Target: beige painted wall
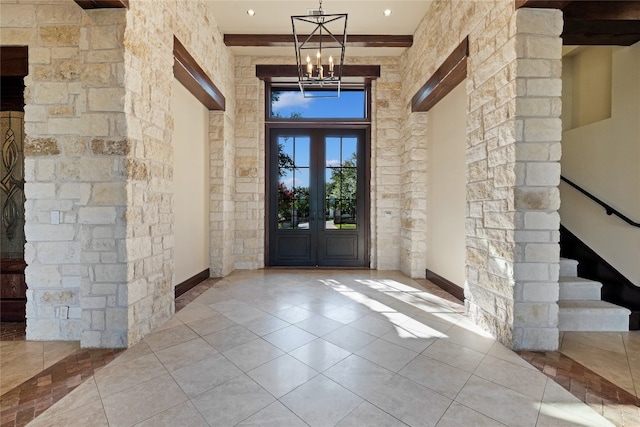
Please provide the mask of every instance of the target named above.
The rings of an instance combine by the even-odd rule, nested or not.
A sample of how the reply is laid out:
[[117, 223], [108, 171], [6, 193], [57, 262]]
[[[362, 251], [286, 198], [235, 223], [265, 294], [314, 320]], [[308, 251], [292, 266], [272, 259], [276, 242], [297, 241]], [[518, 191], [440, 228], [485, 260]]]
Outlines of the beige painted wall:
[[[562, 174], [634, 220], [640, 220], [640, 133], [640, 42], [630, 47], [612, 48], [611, 86], [611, 117], [585, 125], [566, 130], [563, 134]], [[607, 216], [602, 208], [584, 197], [564, 183], [561, 187], [562, 204], [560, 211], [562, 222], [566, 227], [634, 283], [640, 287], [640, 229], [631, 227], [616, 217]], [[588, 91], [589, 86], [583, 82], [607, 77], [606, 70], [591, 63], [603, 54], [590, 47], [584, 47], [569, 59], [565, 59], [573, 69], [573, 74], [564, 76], [563, 85], [568, 87], [564, 95], [573, 92], [574, 110], [576, 99], [582, 99], [574, 93], [578, 90]], [[599, 99], [589, 99], [584, 95], [581, 102], [599, 102]], [[567, 110], [572, 103], [565, 103], [564, 117], [570, 114]]]
[[428, 160], [427, 221], [427, 269], [464, 288], [465, 276], [465, 258], [466, 248], [465, 239], [466, 195], [466, 135], [467, 103], [466, 84], [460, 84], [428, 113], [427, 156]]
[[175, 223], [174, 228], [175, 239], [174, 254], [175, 261], [174, 286], [201, 272], [209, 267], [209, 193], [208, 188], [209, 172], [208, 125], [208, 110], [181, 84], [174, 80], [173, 85], [172, 110], [174, 121], [173, 143], [174, 149], [174, 168], [173, 172], [174, 182], [174, 206], [173, 211]]

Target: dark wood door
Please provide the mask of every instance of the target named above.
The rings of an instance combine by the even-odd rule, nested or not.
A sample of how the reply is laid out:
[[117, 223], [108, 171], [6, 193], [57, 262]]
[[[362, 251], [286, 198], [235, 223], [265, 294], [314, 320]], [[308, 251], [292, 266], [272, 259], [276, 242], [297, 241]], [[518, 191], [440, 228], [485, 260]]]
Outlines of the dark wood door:
[[366, 182], [365, 131], [360, 129], [271, 129], [270, 148], [269, 231], [269, 264], [273, 266], [309, 266], [368, 267], [367, 247]]

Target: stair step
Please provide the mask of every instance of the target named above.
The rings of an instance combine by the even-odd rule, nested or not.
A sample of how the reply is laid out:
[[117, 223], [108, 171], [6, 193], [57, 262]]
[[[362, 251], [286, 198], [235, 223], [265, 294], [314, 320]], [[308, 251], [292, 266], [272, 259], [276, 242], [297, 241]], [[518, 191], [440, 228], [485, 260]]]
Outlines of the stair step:
[[574, 276], [574, 277], [578, 275], [577, 270], [578, 265], [578, 261], [572, 259], [564, 258], [560, 258], [560, 276]]
[[601, 300], [601, 292], [602, 284], [599, 282], [579, 277], [569, 276], [560, 276], [559, 281], [559, 301], [570, 300]]
[[561, 331], [608, 331], [623, 332], [629, 330], [629, 320], [630, 310], [605, 301], [581, 300], [575, 300], [573, 301], [559, 301], [558, 329]]

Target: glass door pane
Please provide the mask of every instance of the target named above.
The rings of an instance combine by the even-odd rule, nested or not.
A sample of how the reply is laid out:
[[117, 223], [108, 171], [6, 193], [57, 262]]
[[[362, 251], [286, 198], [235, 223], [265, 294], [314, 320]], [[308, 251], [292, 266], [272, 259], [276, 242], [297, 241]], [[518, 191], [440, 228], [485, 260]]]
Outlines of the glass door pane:
[[277, 170], [278, 178], [278, 199], [277, 203], [278, 229], [309, 229], [309, 196], [310, 174], [310, 136], [278, 136], [278, 166]]
[[358, 141], [356, 137], [329, 136], [325, 140], [325, 214], [326, 218], [325, 229], [330, 230], [357, 230], [357, 205], [358, 181], [357, 166], [358, 162], [357, 153], [357, 145]]

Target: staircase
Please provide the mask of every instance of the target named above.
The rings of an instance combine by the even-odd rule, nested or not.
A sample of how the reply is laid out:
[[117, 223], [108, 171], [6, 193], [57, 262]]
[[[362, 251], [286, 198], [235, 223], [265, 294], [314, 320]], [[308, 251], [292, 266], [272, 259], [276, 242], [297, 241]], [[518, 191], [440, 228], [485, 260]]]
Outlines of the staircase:
[[570, 259], [561, 258], [560, 263], [559, 294], [559, 318], [558, 325], [559, 331], [611, 331], [620, 332], [629, 330], [629, 316], [632, 312], [626, 308], [600, 300], [602, 283], [578, 277], [577, 270], [578, 262]]

